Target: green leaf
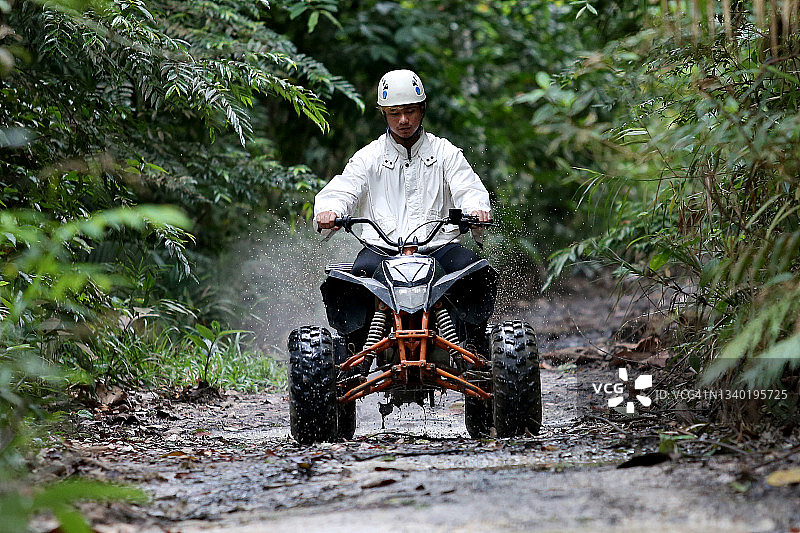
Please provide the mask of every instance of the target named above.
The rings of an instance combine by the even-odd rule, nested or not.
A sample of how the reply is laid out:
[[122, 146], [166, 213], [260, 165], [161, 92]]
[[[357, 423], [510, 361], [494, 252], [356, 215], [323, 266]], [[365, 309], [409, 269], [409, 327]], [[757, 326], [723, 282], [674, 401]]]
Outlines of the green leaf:
[[290, 16], [290, 19], [294, 20], [298, 17], [308, 9], [308, 7], [304, 1], [300, 1], [293, 5], [288, 8]]
[[199, 336], [191, 333], [186, 333], [186, 335], [195, 346], [197, 348], [201, 350], [206, 350], [208, 347], [206, 340]]
[[59, 530], [65, 533], [91, 533], [92, 529], [88, 524], [80, 512], [70, 508], [59, 507], [53, 510], [54, 514], [58, 520], [60, 525]]
[[116, 485], [103, 482], [84, 480], [67, 480], [47, 486], [33, 497], [32, 510], [52, 510], [64, 505], [80, 501], [112, 501], [123, 500], [137, 502], [146, 501], [146, 496], [142, 491], [136, 488], [120, 485]]
[[650, 270], [654, 272], [661, 268], [670, 258], [671, 256], [670, 252], [666, 251], [662, 251], [652, 257], [651, 258], [648, 265]]
[[536, 90], [529, 92], [521, 94], [508, 101], [509, 105], [512, 105], [520, 103], [534, 103], [540, 99], [546, 94], [544, 90], [540, 89], [536, 89]]
[[336, 19], [334, 15], [331, 12], [327, 11], [321, 11], [322, 15], [329, 19], [334, 25], [337, 29], [342, 30], [343, 28], [341, 24], [338, 19]]
[[319, 16], [320, 12], [319, 11], [315, 11], [313, 12], [312, 12], [308, 20], [308, 33], [313, 33], [313, 32], [317, 25], [319, 20]]
[[546, 73], [541, 71], [536, 74], [535, 78], [537, 83], [541, 89], [547, 89], [551, 84], [551, 77]]
[[217, 337], [212, 330], [201, 324], [196, 324], [195, 328], [203, 337], [211, 341], [215, 341]]

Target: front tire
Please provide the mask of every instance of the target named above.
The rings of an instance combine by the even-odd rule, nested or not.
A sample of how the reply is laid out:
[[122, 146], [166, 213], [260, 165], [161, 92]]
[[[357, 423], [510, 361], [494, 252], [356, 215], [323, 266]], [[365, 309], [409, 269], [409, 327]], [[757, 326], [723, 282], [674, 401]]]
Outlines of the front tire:
[[491, 337], [493, 388], [493, 418], [497, 436], [501, 438], [513, 437], [525, 434], [526, 430], [532, 434], [538, 434], [541, 427], [542, 417], [541, 387], [538, 351], [534, 332], [529, 324], [519, 321], [508, 321], [495, 327]]
[[337, 434], [336, 369], [335, 371], [333, 345], [331, 335], [327, 329], [314, 326], [305, 326], [291, 332], [288, 340], [289, 362], [290, 427], [292, 436], [301, 444], [335, 440]]
[[[469, 396], [465, 396], [465, 423], [468, 434], [471, 438], [476, 439], [489, 436], [493, 423], [493, 405], [492, 400], [483, 400]], [[491, 345], [492, 332], [496, 326], [495, 324], [488, 324], [484, 334], [485, 336], [483, 346], [490, 347]], [[491, 362], [491, 350], [487, 349], [485, 357]], [[486, 390], [490, 390], [482, 383], [478, 384]]]
[[478, 439], [489, 435], [493, 422], [493, 408], [491, 400], [489, 401], [471, 397], [465, 397], [465, 423], [467, 431], [470, 437], [474, 439]]
[[[337, 404], [337, 440], [352, 440], [356, 429], [356, 405], [354, 401], [343, 404]], [[332, 338], [334, 354], [334, 361], [337, 366], [342, 364], [348, 359], [349, 355], [347, 344], [347, 338], [337, 333], [333, 333]], [[358, 369], [352, 369], [343, 374], [340, 372], [338, 379], [340, 379], [354, 376], [358, 374]]]

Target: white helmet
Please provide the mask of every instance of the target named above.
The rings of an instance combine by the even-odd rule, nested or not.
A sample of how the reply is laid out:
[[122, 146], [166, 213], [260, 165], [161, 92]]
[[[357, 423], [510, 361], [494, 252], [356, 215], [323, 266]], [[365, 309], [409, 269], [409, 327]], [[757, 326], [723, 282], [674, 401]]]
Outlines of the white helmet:
[[377, 88], [377, 105], [385, 107], [421, 103], [426, 100], [425, 90], [419, 77], [411, 70], [404, 69], [391, 71], [385, 74], [381, 79]]

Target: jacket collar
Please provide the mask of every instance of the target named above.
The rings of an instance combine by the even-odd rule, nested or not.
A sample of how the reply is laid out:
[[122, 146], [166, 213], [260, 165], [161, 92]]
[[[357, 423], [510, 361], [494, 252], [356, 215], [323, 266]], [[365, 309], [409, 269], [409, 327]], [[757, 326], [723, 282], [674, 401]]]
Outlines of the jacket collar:
[[[396, 142], [387, 129], [384, 154], [382, 165], [389, 169], [393, 169], [397, 160], [401, 157], [408, 158], [410, 152], [404, 146]], [[411, 159], [420, 156], [427, 167], [436, 162], [436, 157], [433, 151], [431, 143], [428, 138], [426, 133], [423, 128], [420, 137], [410, 149]]]

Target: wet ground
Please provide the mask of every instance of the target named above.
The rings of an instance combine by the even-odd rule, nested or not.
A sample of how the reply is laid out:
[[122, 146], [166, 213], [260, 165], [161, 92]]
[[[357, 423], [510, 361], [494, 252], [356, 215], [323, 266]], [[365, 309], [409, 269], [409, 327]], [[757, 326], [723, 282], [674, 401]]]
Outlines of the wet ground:
[[[652, 312], [650, 302], [623, 300], [617, 304], [600, 290], [586, 290], [571, 295], [518, 303], [505, 309], [506, 316], [528, 319], [536, 327], [542, 354], [544, 425], [540, 435], [514, 439], [469, 439], [464, 426], [464, 399], [457, 394], [436, 395], [434, 407], [407, 406], [381, 420], [375, 395], [358, 404], [358, 427], [355, 438], [348, 442], [299, 447], [289, 437], [286, 393], [226, 394], [191, 403], [140, 392], [108, 397], [108, 404], [75, 420], [77, 429], [63, 443], [41, 451], [40, 476], [74, 474], [139, 485], [151, 496], [147, 504], [84, 505], [98, 532], [285, 531], [703, 531], [800, 531], [800, 489], [798, 485], [770, 486], [764, 479], [773, 469], [798, 467], [790, 438], [774, 437], [771, 452], [755, 451], [745, 443], [703, 437], [682, 441], [679, 453], [652, 455], [663, 440], [699, 434], [693, 420], [678, 421], [655, 408], [628, 419], [597, 403], [590, 384], [618, 381], [620, 365], [632, 373], [650, 372], [658, 376], [664, 363], [657, 346], [648, 345], [647, 358], [635, 363], [611, 354], [642, 354], [643, 342], [665, 323], [654, 314], [643, 329], [631, 321], [616, 338], [611, 337], [627, 320]], [[661, 464], [618, 469], [624, 461], [647, 453]]]

